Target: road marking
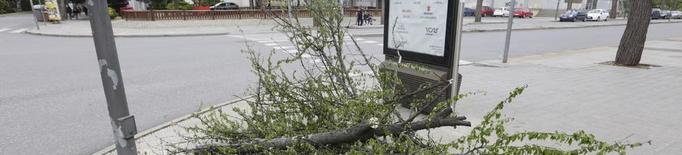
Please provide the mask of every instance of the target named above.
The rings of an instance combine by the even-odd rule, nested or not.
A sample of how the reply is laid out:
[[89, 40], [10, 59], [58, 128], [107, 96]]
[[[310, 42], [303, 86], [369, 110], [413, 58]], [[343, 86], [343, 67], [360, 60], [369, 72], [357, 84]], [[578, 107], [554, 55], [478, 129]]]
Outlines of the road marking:
[[459, 63], [459, 65], [469, 65], [474, 63], [469, 61], [464, 60], [460, 60]]
[[268, 43], [264, 45], [268, 46], [278, 46], [278, 44], [276, 43]]
[[269, 43], [282, 42], [286, 42], [290, 40], [260, 40], [256, 42], [261, 43]]
[[298, 50], [293, 49], [291, 50], [284, 50], [282, 51], [286, 53], [293, 54], [298, 53]]
[[312, 59], [314, 60], [310, 60], [309, 63], [320, 63], [323, 61], [320, 59]]
[[23, 29], [19, 29], [12, 31], [8, 32], [10, 33], [21, 33], [28, 30], [27, 28], [21, 28]]
[[0, 32], [2, 32], [10, 30], [9, 28], [2, 28], [1, 30], [0, 28]]
[[366, 40], [362, 38], [357, 38], [354, 40], [361, 41]]
[[283, 46], [279, 47], [275, 47], [274, 49], [278, 49], [282, 50], [293, 49], [296, 47], [294, 46]]
[[370, 44], [379, 43], [377, 41], [368, 40], [366, 41], [362, 42], [364, 43]]
[[243, 36], [239, 35], [228, 35], [226, 36], [237, 38], [245, 38]]

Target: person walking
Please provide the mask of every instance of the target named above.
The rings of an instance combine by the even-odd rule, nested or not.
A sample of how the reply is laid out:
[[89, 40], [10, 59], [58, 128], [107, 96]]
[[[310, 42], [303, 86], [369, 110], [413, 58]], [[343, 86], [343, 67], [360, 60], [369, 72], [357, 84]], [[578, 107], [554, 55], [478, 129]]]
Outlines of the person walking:
[[363, 9], [361, 8], [356, 12], [357, 24], [356, 22], [357, 26], [362, 26], [363, 24], [364, 19], [363, 18]]

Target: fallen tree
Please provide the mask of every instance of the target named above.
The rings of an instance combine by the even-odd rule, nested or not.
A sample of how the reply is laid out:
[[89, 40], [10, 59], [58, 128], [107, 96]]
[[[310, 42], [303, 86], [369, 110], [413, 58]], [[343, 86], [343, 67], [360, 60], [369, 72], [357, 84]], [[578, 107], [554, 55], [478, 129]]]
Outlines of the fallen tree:
[[[218, 111], [210, 115], [196, 116], [202, 123], [187, 130], [196, 134], [188, 139], [193, 146], [179, 149], [178, 153], [215, 154], [449, 154], [455, 153], [472, 154], [573, 154], [618, 152], [623, 153], [629, 148], [639, 146], [643, 143], [624, 144], [599, 141], [592, 135], [581, 131], [573, 133], [554, 132], [550, 133], [534, 132], [507, 133], [505, 123], [511, 121], [502, 114], [503, 107], [524, 91], [525, 87], [520, 87], [513, 90], [506, 99], [500, 102], [472, 129], [470, 134], [449, 142], [437, 141], [427, 135], [417, 133], [443, 127], [472, 126], [465, 117], [456, 115], [451, 108], [459, 99], [476, 93], [465, 93], [448, 100], [438, 100], [454, 80], [442, 79], [439, 84], [425, 84], [416, 91], [405, 90], [395, 71], [381, 70], [378, 64], [380, 60], [367, 55], [352, 36], [346, 35], [343, 17], [337, 4], [329, 1], [311, 0], [306, 6], [318, 27], [307, 26], [294, 16], [290, 19], [275, 16], [274, 20], [279, 24], [278, 30], [284, 33], [295, 46], [296, 50], [287, 55], [271, 52], [264, 56], [250, 48], [250, 44], [246, 42], [248, 48], [244, 51], [248, 56], [258, 83], [248, 91], [252, 97], [248, 100], [248, 106], [234, 109], [238, 117]], [[567, 150], [525, 143], [529, 141], [550, 141], [574, 147]], [[399, 101], [409, 97], [409, 108], [401, 108]], [[396, 66], [421, 70], [419, 66], [400, 64]], [[431, 111], [425, 111], [423, 107], [433, 107]], [[369, 69], [370, 73], [360, 71]]]

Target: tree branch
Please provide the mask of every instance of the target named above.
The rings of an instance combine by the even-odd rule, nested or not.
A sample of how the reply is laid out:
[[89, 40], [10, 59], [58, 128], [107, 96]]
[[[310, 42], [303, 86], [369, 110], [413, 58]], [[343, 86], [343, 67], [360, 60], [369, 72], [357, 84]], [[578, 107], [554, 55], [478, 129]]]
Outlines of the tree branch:
[[396, 135], [408, 131], [416, 131], [426, 129], [449, 126], [471, 126], [471, 122], [465, 121], [467, 117], [448, 117], [446, 118], [437, 118], [430, 120], [415, 121], [404, 126], [400, 123], [393, 124], [377, 128], [372, 128], [372, 125], [367, 123], [361, 123], [353, 127], [343, 129], [320, 133], [311, 134], [302, 136], [286, 137], [281, 137], [267, 140], [265, 139], [255, 139], [248, 142], [228, 142], [220, 144], [214, 144], [199, 146], [193, 149], [187, 150], [187, 152], [216, 152], [220, 148], [234, 148], [240, 153], [253, 153], [263, 149], [263, 148], [284, 149], [297, 143], [302, 142], [309, 143], [318, 146], [352, 143], [358, 141], [366, 140], [375, 137], [379, 137], [389, 135]]

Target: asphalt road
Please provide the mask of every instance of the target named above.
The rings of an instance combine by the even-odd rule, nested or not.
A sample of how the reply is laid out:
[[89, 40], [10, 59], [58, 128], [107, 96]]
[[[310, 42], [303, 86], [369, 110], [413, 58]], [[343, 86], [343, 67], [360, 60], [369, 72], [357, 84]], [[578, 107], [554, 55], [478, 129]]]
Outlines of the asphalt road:
[[[35, 36], [11, 32], [32, 26], [30, 15], [0, 17], [0, 31], [4, 28], [10, 29], [0, 33], [0, 111], [0, 154], [88, 154], [112, 144], [112, 134], [103, 93], [92, 38], [68, 38]], [[244, 45], [243, 40], [237, 36], [209, 36], [205, 37], [133, 38], [117, 38], [118, 51], [131, 113], [135, 115], [138, 125], [138, 130], [142, 131], [210, 105], [218, 104], [236, 98], [235, 95], [243, 95], [245, 90], [254, 80], [249, 68], [248, 62], [240, 50]], [[623, 31], [623, 26], [608, 27], [551, 30], [517, 31], [513, 34], [512, 56], [530, 55], [546, 52], [554, 52], [599, 46], [616, 46]], [[464, 33], [462, 59], [475, 62], [485, 60], [498, 59], [502, 52], [504, 40], [504, 32], [491, 32], [487, 33]], [[651, 26], [649, 33], [650, 40], [682, 36], [682, 24], [657, 24]], [[370, 54], [381, 57], [381, 49], [379, 45], [380, 37], [365, 38], [362, 45]], [[260, 50], [267, 51], [275, 46], [255, 39], [251, 43]], [[262, 36], [246, 36], [250, 38], [267, 38]]]

